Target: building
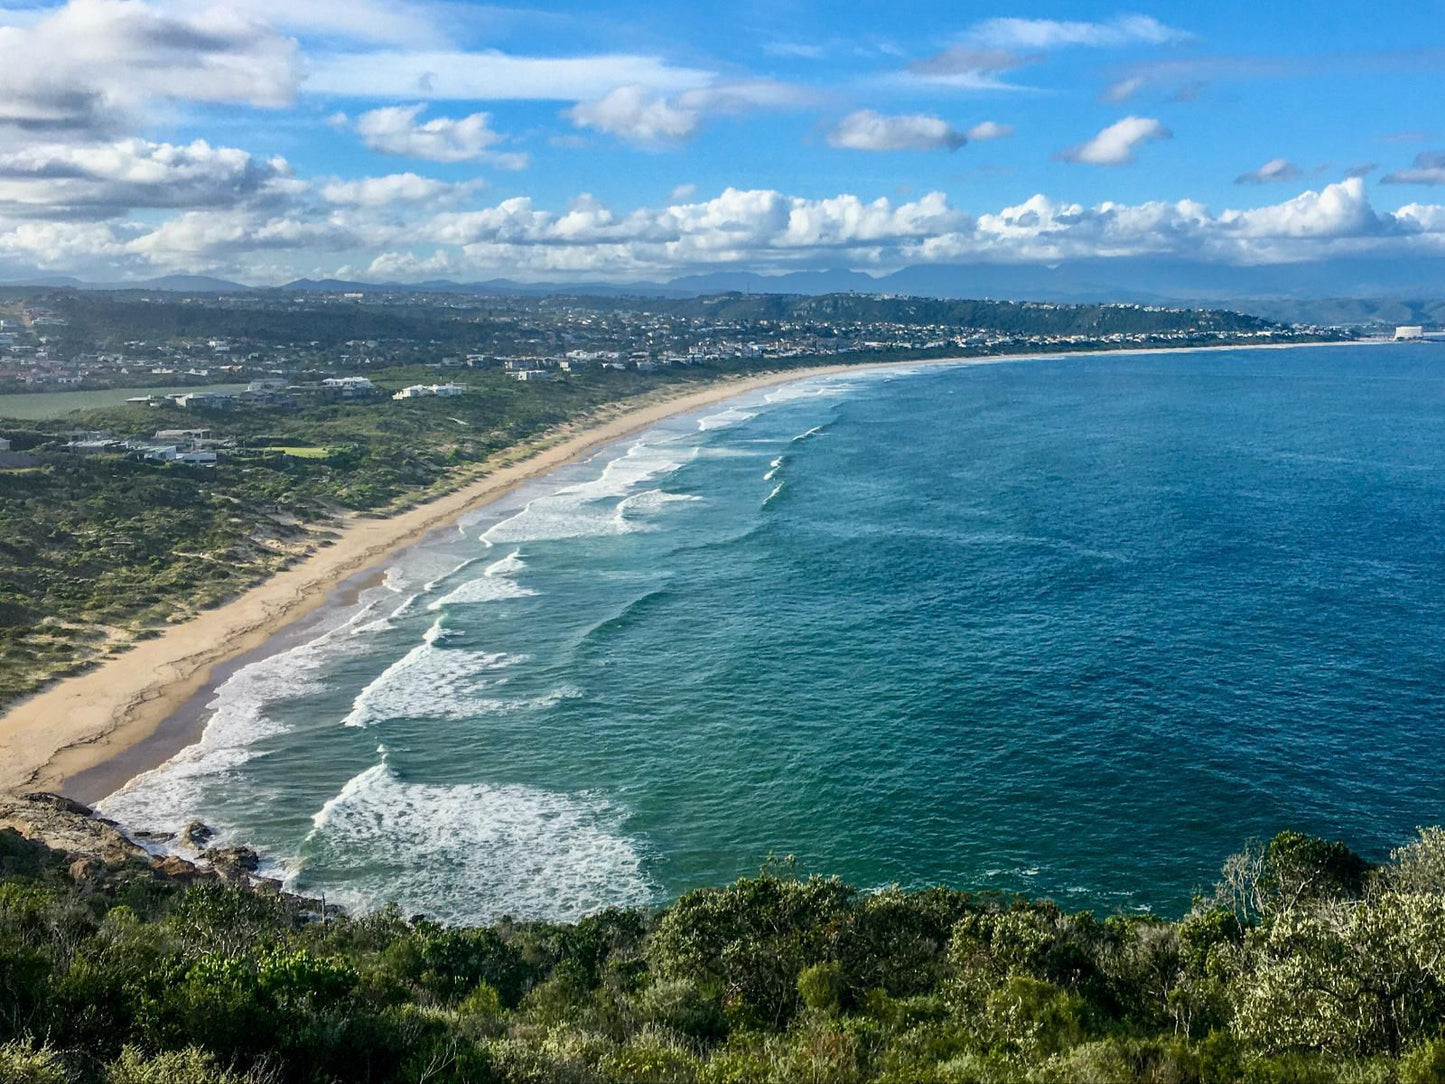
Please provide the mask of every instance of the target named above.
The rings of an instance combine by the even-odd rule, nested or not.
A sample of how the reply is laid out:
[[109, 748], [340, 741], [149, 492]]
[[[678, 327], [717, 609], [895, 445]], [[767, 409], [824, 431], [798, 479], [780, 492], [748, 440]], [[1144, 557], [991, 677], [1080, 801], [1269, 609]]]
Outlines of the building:
[[444, 397], [461, 395], [467, 390], [466, 386], [450, 382], [445, 384], [415, 385], [406, 387], [393, 394], [392, 399], [399, 400], [423, 397], [440, 396]]
[[326, 377], [322, 382], [322, 388], [338, 392], [344, 398], [352, 398], [370, 396], [375, 390], [370, 378], [362, 376]]
[[553, 379], [553, 374], [549, 371], [538, 369], [524, 369], [514, 371], [510, 374], [514, 379], [524, 382], [547, 381]]
[[1423, 338], [1423, 326], [1415, 325], [1402, 325], [1396, 327], [1394, 335], [1394, 341], [1408, 341], [1419, 340]]
[[0, 452], [9, 452], [11, 449], [11, 441], [7, 438], [0, 438]]
[[235, 395], [228, 393], [204, 392], [198, 391], [169, 397], [182, 409], [207, 409], [226, 410], [233, 409], [236, 404]]

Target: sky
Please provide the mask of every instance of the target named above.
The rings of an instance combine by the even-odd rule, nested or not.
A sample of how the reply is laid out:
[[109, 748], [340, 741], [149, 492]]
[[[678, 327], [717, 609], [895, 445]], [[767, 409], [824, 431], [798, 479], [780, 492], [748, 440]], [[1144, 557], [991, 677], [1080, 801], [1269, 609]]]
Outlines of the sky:
[[63, 4], [0, 0], [0, 280], [46, 272], [104, 281], [201, 272], [261, 285], [326, 276], [370, 280], [658, 281], [705, 271], [850, 269], [880, 274], [915, 264], [1054, 264], [1084, 257], [1175, 257], [1231, 265], [1445, 256], [1445, 1], [1323, 5], [1313, 0], [1149, 4], [812, 3], [801, 0], [736, 0], [726, 5], [623, 0], [516, 7], [449, 0], [72, 0]]

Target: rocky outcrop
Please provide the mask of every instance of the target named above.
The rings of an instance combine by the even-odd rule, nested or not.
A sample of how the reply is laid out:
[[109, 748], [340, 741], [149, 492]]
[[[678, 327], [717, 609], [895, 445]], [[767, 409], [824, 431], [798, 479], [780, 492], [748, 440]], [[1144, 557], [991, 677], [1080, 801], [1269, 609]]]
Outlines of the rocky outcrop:
[[199, 821], [191, 821], [182, 831], [179, 838], [181, 843], [199, 853], [205, 851], [216, 834], [215, 830]]
[[[137, 878], [158, 880], [184, 887], [203, 881], [217, 881], [280, 896], [296, 905], [299, 916], [315, 916], [324, 912], [321, 902], [287, 893], [278, 879], [256, 876], [262, 860], [256, 851], [246, 846], [202, 847], [216, 836], [215, 830], [195, 821], [179, 835], [149, 833], [143, 838], [161, 841], [177, 838], [200, 853], [198, 862], [177, 855], [152, 853], [88, 807], [57, 794], [39, 793], [22, 797], [0, 794], [0, 875], [61, 875], [86, 889], [109, 891], [114, 885]], [[327, 906], [325, 913], [339, 913], [339, 907]]]
[[112, 823], [98, 817], [87, 807], [57, 795], [41, 794], [22, 797], [0, 796], [0, 829], [9, 828], [31, 841], [37, 841], [52, 850], [74, 857], [91, 856], [110, 867], [133, 861], [149, 865], [151, 857], [145, 849], [129, 839]]
[[200, 858], [207, 862], [221, 879], [230, 883], [250, 884], [250, 876], [259, 868], [260, 856], [252, 849], [242, 846], [215, 848], [202, 852]]

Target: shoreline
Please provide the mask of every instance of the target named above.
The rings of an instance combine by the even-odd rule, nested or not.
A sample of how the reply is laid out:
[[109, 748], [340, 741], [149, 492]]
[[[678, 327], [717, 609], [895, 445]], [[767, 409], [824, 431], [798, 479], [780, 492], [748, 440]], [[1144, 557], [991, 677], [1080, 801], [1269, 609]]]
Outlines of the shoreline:
[[[213, 609], [205, 610], [81, 674], [66, 678], [12, 706], [0, 719], [0, 792], [41, 790], [67, 793], [75, 779], [89, 798], [100, 798], [197, 740], [204, 721], [204, 708], [218, 677], [269, 653], [266, 646], [348, 592], [361, 590], [385, 562], [468, 513], [503, 498], [522, 485], [665, 420], [770, 387], [825, 376], [884, 369], [974, 365], [1119, 355], [1371, 345], [1357, 340], [1342, 342], [1138, 348], [829, 364], [728, 379], [572, 422], [498, 455], [473, 469], [482, 473], [433, 498], [385, 517], [349, 519], [334, 542]], [[152, 743], [169, 721], [162, 749]]]

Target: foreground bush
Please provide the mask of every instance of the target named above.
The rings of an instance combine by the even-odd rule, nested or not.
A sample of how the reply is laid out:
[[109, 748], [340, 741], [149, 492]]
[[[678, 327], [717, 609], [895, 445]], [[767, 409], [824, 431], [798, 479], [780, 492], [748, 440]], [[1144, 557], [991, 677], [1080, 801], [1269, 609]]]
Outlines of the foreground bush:
[[18, 848], [0, 878], [0, 1081], [4, 1084], [289, 1084], [293, 1082], [576, 1082], [580, 1084], [743, 1084], [778, 1081], [962, 1084], [1147, 1081], [1163, 1084], [1323, 1081], [1399, 1084], [1445, 1081], [1445, 833], [1430, 828], [1376, 869], [1343, 846], [1288, 832], [1229, 860], [1218, 888], [1180, 920], [1066, 913], [1050, 902], [947, 891], [861, 893], [835, 880], [767, 874], [685, 896], [659, 913], [609, 910], [573, 925], [503, 922], [488, 928], [456, 929], [390, 912], [322, 919], [303, 903], [208, 883], [182, 888], [121, 868], [76, 885], [62, 863]]

